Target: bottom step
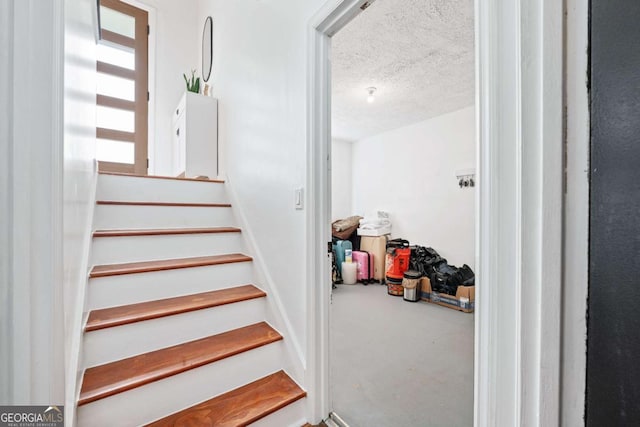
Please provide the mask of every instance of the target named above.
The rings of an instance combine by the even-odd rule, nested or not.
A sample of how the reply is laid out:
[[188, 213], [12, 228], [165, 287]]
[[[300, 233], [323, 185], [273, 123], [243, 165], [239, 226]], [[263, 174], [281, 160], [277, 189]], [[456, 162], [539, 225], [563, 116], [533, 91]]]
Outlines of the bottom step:
[[284, 371], [280, 371], [263, 378], [199, 404], [176, 413], [148, 425], [157, 427], [182, 426], [196, 426], [237, 427], [246, 426], [306, 396], [306, 392], [299, 387]]

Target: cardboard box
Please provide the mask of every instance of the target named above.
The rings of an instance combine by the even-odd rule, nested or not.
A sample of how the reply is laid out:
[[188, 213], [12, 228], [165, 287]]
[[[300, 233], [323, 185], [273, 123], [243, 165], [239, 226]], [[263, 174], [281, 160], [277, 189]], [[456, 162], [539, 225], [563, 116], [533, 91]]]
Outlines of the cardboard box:
[[475, 286], [458, 286], [455, 296], [444, 293], [440, 293], [432, 290], [429, 278], [423, 277], [421, 280], [421, 299], [433, 303], [464, 312], [469, 313], [473, 312], [475, 308]]

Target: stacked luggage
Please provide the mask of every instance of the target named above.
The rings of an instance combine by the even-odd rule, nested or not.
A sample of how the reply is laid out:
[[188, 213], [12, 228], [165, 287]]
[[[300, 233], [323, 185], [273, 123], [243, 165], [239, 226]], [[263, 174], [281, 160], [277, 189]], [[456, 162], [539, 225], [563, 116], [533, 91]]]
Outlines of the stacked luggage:
[[385, 264], [386, 248], [388, 237], [383, 235], [384, 236], [362, 236], [360, 244], [360, 251], [367, 252], [370, 256], [370, 266], [373, 262], [373, 273], [370, 282], [377, 282], [381, 284], [385, 282]]
[[342, 263], [347, 261], [346, 252], [351, 251], [352, 260], [351, 261], [357, 265], [357, 281], [366, 285], [372, 283], [384, 283], [385, 275], [385, 259], [387, 236], [381, 236], [371, 237], [367, 236], [360, 240], [360, 247], [355, 247], [351, 240], [342, 240], [334, 238], [332, 245], [332, 266], [333, 284], [339, 284], [343, 283], [342, 270]]
[[362, 250], [353, 250], [353, 245], [351, 241], [345, 240], [337, 240], [333, 245], [333, 282], [339, 284], [344, 282], [344, 268], [350, 268], [352, 267], [343, 265], [353, 263], [356, 265], [356, 281], [365, 284], [373, 283], [376, 279], [376, 274], [375, 254]]

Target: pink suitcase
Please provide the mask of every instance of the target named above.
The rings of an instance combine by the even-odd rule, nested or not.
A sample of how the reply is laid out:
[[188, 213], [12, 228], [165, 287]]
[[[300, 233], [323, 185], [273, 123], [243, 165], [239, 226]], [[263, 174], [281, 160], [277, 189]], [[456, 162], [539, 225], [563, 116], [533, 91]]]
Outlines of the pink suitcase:
[[367, 252], [361, 251], [353, 251], [352, 254], [353, 262], [357, 264], [357, 280], [362, 283], [366, 285], [374, 280], [374, 264], [373, 255]]

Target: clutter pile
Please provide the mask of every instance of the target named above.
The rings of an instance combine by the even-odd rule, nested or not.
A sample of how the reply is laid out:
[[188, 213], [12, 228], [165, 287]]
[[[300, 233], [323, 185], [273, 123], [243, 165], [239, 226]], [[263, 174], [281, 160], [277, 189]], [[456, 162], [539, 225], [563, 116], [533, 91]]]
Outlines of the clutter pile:
[[[353, 262], [356, 266], [356, 281], [366, 285], [373, 282], [383, 283], [385, 278], [385, 259], [387, 235], [384, 231], [392, 228], [387, 214], [383, 212], [378, 212], [373, 216], [366, 217], [354, 216], [332, 222], [332, 272], [334, 285], [343, 283], [348, 284], [344, 277], [342, 264]], [[351, 250], [352, 259], [347, 261], [345, 254], [346, 250]], [[360, 232], [364, 225], [364, 233]], [[350, 270], [352, 266], [345, 266]]]
[[439, 255], [434, 248], [419, 246], [411, 246], [411, 253], [410, 268], [423, 276], [421, 280], [421, 291], [422, 299], [445, 306], [467, 312], [472, 312], [475, 307], [475, 276], [471, 268], [465, 264], [461, 268], [448, 264], [447, 260]]
[[461, 267], [452, 266], [434, 248], [417, 245], [411, 246], [408, 240], [400, 238], [390, 239], [391, 225], [388, 213], [379, 211], [367, 217], [355, 216], [335, 221], [332, 225], [333, 284], [352, 284], [361, 283], [365, 285], [376, 282], [387, 285], [387, 294], [394, 296], [401, 296], [406, 301], [414, 302], [423, 300], [466, 312], [473, 312], [475, 307], [475, 274], [466, 263]]

